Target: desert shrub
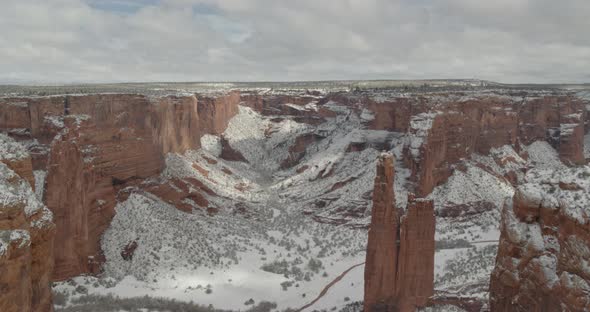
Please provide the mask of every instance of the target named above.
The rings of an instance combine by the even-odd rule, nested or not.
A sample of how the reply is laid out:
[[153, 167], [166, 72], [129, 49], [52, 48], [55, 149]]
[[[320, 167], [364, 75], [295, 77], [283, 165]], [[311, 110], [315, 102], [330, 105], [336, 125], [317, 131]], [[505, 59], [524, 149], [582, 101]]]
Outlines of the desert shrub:
[[277, 308], [277, 304], [273, 302], [263, 301], [260, 302], [260, 303], [254, 306], [247, 310], [245, 311], [248, 312], [269, 312], [272, 310]]
[[252, 305], [256, 302], [251, 298], [245, 302], [244, 305]]
[[81, 285], [77, 286], [75, 290], [77, 293], [84, 294], [88, 294], [88, 289], [84, 286]]
[[317, 259], [311, 258], [313, 259], [310, 259], [307, 265], [308, 269], [313, 272], [316, 273], [318, 273], [323, 267], [323, 265], [321, 261]]
[[468, 248], [472, 247], [472, 244], [468, 241], [464, 239], [455, 239], [451, 240], [446, 240], [436, 241], [435, 244], [435, 250], [449, 249], [464, 248]]
[[53, 293], [53, 302], [55, 305], [59, 305], [62, 306], [66, 304], [69, 296], [67, 292], [59, 292], [57, 291]]
[[285, 281], [280, 284], [283, 290], [284, 291], [289, 290], [287, 289], [293, 285], [293, 282], [291, 281]]
[[363, 302], [361, 301], [355, 301], [357, 302], [353, 302], [349, 303], [339, 310], [339, 312], [362, 312], [363, 310]]
[[277, 274], [288, 274], [289, 272], [289, 265], [287, 261], [285, 260], [279, 261], [275, 260], [274, 262], [268, 263], [262, 265], [261, 269], [264, 271]]
[[110, 294], [108, 295], [88, 295], [71, 299], [68, 307], [61, 308], [56, 306], [55, 309], [56, 312], [109, 312], [116, 311], [137, 312], [141, 311], [158, 312], [229, 312], [229, 311], [213, 309], [209, 307], [191, 302], [183, 302], [172, 299], [144, 296], [145, 297], [122, 298]]

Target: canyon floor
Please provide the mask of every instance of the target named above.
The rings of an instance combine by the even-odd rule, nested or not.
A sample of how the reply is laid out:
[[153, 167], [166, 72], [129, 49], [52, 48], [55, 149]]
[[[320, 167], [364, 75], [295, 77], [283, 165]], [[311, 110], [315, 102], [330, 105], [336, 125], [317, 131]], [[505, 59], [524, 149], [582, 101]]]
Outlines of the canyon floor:
[[[439, 90], [418, 92], [434, 103], [425, 112], [407, 115], [408, 127], [376, 127], [382, 112], [364, 104], [354, 105], [337, 97], [326, 100], [327, 91], [319, 88], [316, 93], [256, 87], [256, 92], [279, 99], [270, 110], [262, 111], [242, 100], [222, 133], [201, 135], [200, 148], [165, 155], [165, 169], [159, 174], [125, 187], [118, 192], [125, 195], [116, 203], [114, 216], [99, 242], [105, 259], [101, 274], [76, 276], [53, 284], [55, 311], [74, 311], [114, 295], [122, 298], [157, 297], [226, 310], [246, 310], [263, 302], [276, 303], [269, 310], [295, 310], [358, 311], [363, 298], [365, 254], [376, 158], [383, 151], [390, 151], [396, 156], [395, 195], [397, 208], [404, 209], [409, 192], [419, 192], [416, 168], [411, 168], [410, 159], [420, 164], [424, 159], [430, 134], [436, 115], [449, 113], [435, 103], [464, 102], [480, 98], [497, 97], [517, 103], [521, 98], [510, 91], [469, 88], [458, 95], [439, 95]], [[512, 198], [518, 183], [556, 179], [590, 188], [580, 174], [590, 172], [590, 166], [566, 164], [559, 151], [546, 140], [535, 139], [519, 145], [503, 144], [489, 148], [487, 153], [463, 149], [464, 156], [444, 163], [450, 174], [423, 196], [434, 200], [436, 211], [435, 290], [437, 295], [470, 298], [487, 305], [491, 272], [494, 268], [500, 235], [501, 209], [506, 198]], [[182, 199], [189, 209], [176, 207], [167, 195], [184, 186], [174, 181], [198, 181], [208, 208], [199, 208], [195, 198]], [[35, 170], [36, 193], [42, 201], [46, 170]], [[585, 132], [583, 139], [583, 157], [590, 160], [590, 133]], [[440, 306], [423, 311], [463, 311], [458, 307]], [[588, 101], [590, 91], [569, 91]], [[383, 102], [383, 91], [375, 91], [369, 98]], [[168, 185], [170, 192], [154, 191], [153, 185]], [[590, 198], [576, 198], [582, 207], [590, 207]], [[543, 91], [531, 91], [534, 99], [546, 95]], [[403, 91], [395, 90], [395, 97], [403, 97]], [[301, 103], [291, 103], [298, 97], [306, 99]], [[580, 214], [587, 214], [587, 208], [581, 208]], [[178, 93], [195, 92], [189, 88]], [[33, 89], [32, 93], [47, 92]]]

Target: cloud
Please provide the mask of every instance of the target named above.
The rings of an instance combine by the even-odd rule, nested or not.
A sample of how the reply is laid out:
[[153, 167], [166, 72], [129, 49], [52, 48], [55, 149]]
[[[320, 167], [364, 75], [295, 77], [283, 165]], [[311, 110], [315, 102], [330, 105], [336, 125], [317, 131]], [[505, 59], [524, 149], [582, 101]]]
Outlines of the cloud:
[[478, 78], [507, 82], [590, 82], [590, 37], [586, 34], [590, 26], [590, 2], [586, 0], [509, 0], [487, 1], [457, 0], [308, 0], [289, 1], [269, 0], [51, 0], [0, 0], [0, 82], [33, 82], [50, 83], [73, 82], [290, 80], [358, 79]]

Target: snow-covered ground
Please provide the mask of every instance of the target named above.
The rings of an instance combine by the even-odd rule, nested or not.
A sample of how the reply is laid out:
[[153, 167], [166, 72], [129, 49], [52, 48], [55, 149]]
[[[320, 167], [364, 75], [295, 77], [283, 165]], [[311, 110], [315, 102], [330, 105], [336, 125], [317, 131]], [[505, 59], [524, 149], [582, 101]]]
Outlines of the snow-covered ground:
[[[263, 116], [248, 107], [241, 107], [223, 135], [235, 149], [242, 153], [247, 163], [221, 160], [221, 137], [207, 135], [202, 138], [202, 149], [181, 155], [173, 154], [167, 156], [167, 168], [160, 179], [193, 177], [202, 182], [217, 195], [205, 195], [211, 206], [219, 208], [219, 213], [211, 215], [201, 209], [186, 214], [149, 193], [138, 191], [116, 207], [116, 215], [102, 239], [102, 247], [106, 257], [105, 272], [101, 277], [80, 277], [56, 284], [54, 291], [67, 294], [72, 298], [83, 296], [86, 291], [91, 294], [115, 294], [122, 297], [159, 296], [209, 305], [219, 309], [246, 310], [248, 300], [276, 302], [278, 310], [301, 307], [313, 300], [328, 283], [354, 265], [364, 262], [367, 236], [366, 227], [370, 220], [371, 193], [375, 172], [375, 160], [381, 149], [390, 149], [397, 156], [395, 189], [397, 205], [404, 208], [407, 200], [406, 186], [411, 172], [400, 159], [404, 144], [416, 144], [415, 135], [365, 129], [365, 123], [374, 116], [364, 111], [357, 112], [333, 102], [325, 106], [339, 114], [318, 126], [295, 122], [290, 118], [273, 119], [274, 116]], [[564, 166], [547, 143], [537, 142], [525, 148], [530, 158], [524, 159], [509, 146], [491, 150], [490, 155], [474, 155], [463, 162], [446, 183], [437, 187], [430, 196], [440, 211], [449, 206], [490, 207], [479, 213], [437, 218], [436, 234], [437, 246], [435, 265], [436, 289], [485, 298], [496, 255], [500, 210], [504, 199], [512, 197], [514, 189], [504, 175], [512, 171], [520, 181], [526, 177], [522, 169]], [[338, 308], [363, 299], [363, 265], [351, 270], [307, 311]], [[320, 138], [306, 146], [306, 154], [293, 168], [281, 168], [281, 162], [289, 156], [289, 149], [298, 135], [313, 134]], [[130, 242], [138, 242], [132, 260], [123, 260], [121, 252]], [[545, 177], [541, 168], [526, 173], [527, 180]], [[419, 130], [428, 126], [428, 115], [413, 121]], [[349, 146], [363, 142], [368, 148], [350, 152]], [[84, 285], [85, 291], [80, 291], [79, 285]]]

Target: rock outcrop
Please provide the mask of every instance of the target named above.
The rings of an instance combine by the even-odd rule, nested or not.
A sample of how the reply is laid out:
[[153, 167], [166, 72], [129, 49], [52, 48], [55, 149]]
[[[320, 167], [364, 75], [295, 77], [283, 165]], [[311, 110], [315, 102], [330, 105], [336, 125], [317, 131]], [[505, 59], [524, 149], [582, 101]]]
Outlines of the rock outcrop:
[[309, 134], [304, 134], [297, 137], [294, 142], [289, 148], [289, 152], [288, 157], [281, 162], [281, 168], [284, 169], [292, 167], [298, 164], [301, 159], [305, 157], [306, 151], [307, 146], [312, 143], [316, 142], [322, 139], [323, 137], [314, 133], [307, 133]]
[[[54, 214], [57, 230], [54, 256], [55, 264], [53, 279], [60, 280], [83, 273], [88, 272], [89, 262], [96, 253], [98, 240], [91, 235], [92, 229], [97, 226], [91, 222], [92, 206], [92, 194], [96, 189], [96, 179], [92, 176], [93, 172], [90, 165], [85, 163], [82, 154], [80, 144], [80, 131], [76, 126], [65, 128], [64, 133], [55, 138], [51, 146], [51, 151], [48, 161], [48, 170], [44, 195], [44, 201]], [[111, 198], [110, 202], [114, 202], [114, 198]]]
[[33, 171], [31, 158], [29, 153], [24, 146], [16, 142], [10, 137], [4, 134], [0, 133], [0, 161], [22, 178], [26, 180], [33, 189], [35, 188], [35, 181]]
[[585, 111], [583, 101], [573, 96], [537, 96], [533, 94], [530, 99], [525, 96], [519, 97], [492, 96], [473, 99], [449, 99], [421, 113], [411, 116], [408, 130], [411, 139], [405, 153], [405, 162], [411, 169], [417, 185], [416, 191], [419, 196], [426, 196], [438, 185], [446, 181], [451, 174], [453, 165], [473, 153], [488, 154], [491, 148], [496, 148], [505, 145], [512, 145], [518, 149], [521, 143], [527, 145], [539, 140], [547, 141], [555, 147], [564, 162], [570, 164], [584, 164], [583, 146]]
[[[590, 214], [589, 210], [590, 168], [586, 166], [576, 170], [568, 177], [562, 176], [540, 183], [528, 183], [519, 187], [513, 198], [506, 201], [502, 213], [500, 242], [494, 270], [491, 277], [490, 292], [490, 311], [590, 311], [590, 272], [587, 267], [590, 262]], [[567, 183], [560, 182], [561, 185], [578, 185], [574, 187], [559, 188], [556, 179], [566, 179]]]
[[414, 311], [416, 307], [421, 307], [425, 306], [429, 297], [433, 295], [434, 291], [434, 256], [435, 246], [434, 242], [435, 228], [435, 218], [433, 201], [424, 199], [415, 199], [411, 194], [410, 196], [406, 213], [401, 219], [400, 238], [400, 245], [398, 261], [398, 273], [397, 292], [399, 311]]
[[434, 235], [435, 227], [434, 206], [431, 200], [417, 199], [410, 195], [406, 214], [401, 217], [401, 222], [396, 208], [393, 190], [394, 178], [394, 162], [392, 154], [384, 153], [378, 159], [373, 198], [373, 204], [365, 267], [365, 286], [364, 311], [415, 311], [417, 307], [425, 306], [428, 299], [434, 292]]
[[[43, 197], [48, 207], [55, 213], [57, 226], [55, 250], [55, 268], [53, 280], [61, 280], [84, 273], [98, 273], [103, 258], [100, 249], [100, 238], [113, 216], [119, 190], [160, 174], [165, 166], [164, 158], [167, 153], [183, 153], [190, 149], [199, 149], [201, 136], [205, 134], [221, 134], [230, 120], [237, 113], [240, 96], [238, 92], [227, 93], [204, 96], [170, 96], [151, 98], [141, 95], [107, 94], [29, 98], [1, 98], [0, 127], [12, 136], [27, 142], [31, 156], [29, 160], [14, 163], [9, 160], [3, 161], [34, 185], [33, 169], [47, 172]], [[207, 205], [206, 198], [192, 194], [200, 205]]]
[[398, 249], [397, 240], [399, 219], [395, 205], [395, 196], [393, 191], [394, 177], [394, 167], [393, 154], [381, 154], [378, 160], [373, 195], [373, 202], [371, 224], [369, 229], [367, 250], [365, 266], [365, 285], [364, 306], [366, 312], [375, 311], [376, 307], [394, 304], [396, 297]]
[[[19, 176], [4, 163], [0, 161], [0, 310], [9, 312], [16, 311], [52, 311], [50, 282], [53, 268], [53, 246], [55, 230], [52, 213], [37, 199], [28, 181]], [[30, 163], [30, 158], [26, 158]]]

